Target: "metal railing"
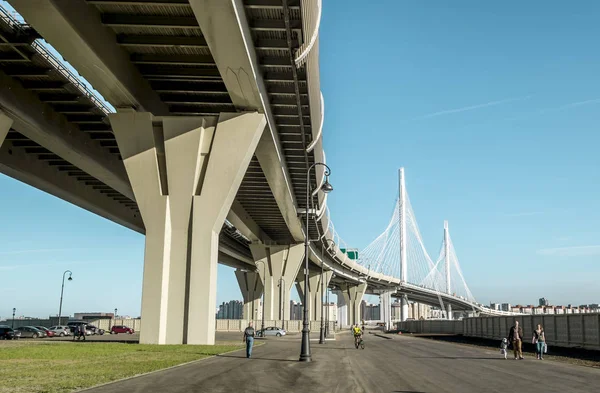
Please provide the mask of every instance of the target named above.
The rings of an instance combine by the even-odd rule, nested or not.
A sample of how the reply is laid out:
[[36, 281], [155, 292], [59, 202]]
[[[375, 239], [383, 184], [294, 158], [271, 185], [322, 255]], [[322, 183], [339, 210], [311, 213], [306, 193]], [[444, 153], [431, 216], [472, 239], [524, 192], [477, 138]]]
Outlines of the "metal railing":
[[[108, 106], [103, 98], [93, 91], [85, 84], [81, 80], [81, 78], [69, 69], [64, 62], [54, 55], [48, 48], [49, 44], [40, 39], [36, 39], [31, 43], [31, 47], [41, 56], [70, 83], [72, 84], [95, 105], [106, 114], [116, 112], [112, 108]], [[21, 22], [7, 11], [7, 10], [0, 6], [0, 18], [8, 25], [12, 28], [22, 33], [26, 33], [31, 27], [25, 21]]]

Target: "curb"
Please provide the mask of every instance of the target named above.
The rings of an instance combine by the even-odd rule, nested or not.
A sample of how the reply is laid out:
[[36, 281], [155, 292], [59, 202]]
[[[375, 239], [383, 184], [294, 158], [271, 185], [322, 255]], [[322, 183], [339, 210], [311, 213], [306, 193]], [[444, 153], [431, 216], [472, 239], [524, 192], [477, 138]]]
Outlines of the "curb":
[[375, 336], [386, 339], [390, 340], [394, 338], [392, 337], [390, 337], [376, 333], [374, 333]]
[[72, 393], [78, 393], [88, 391], [97, 388], [109, 385], [122, 382], [156, 373], [169, 370], [188, 365], [200, 362], [226, 354], [232, 353], [240, 351], [245, 350], [245, 348], [224, 352], [216, 355], [211, 355], [201, 359], [198, 359], [187, 362], [164, 368], [144, 373], [131, 376], [89, 387], [72, 391]]

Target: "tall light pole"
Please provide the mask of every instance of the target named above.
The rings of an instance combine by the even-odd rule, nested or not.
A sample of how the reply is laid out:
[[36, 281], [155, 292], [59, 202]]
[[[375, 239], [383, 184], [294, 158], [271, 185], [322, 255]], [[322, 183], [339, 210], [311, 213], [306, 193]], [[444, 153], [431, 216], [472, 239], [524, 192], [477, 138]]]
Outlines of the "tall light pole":
[[263, 279], [265, 284], [263, 289], [262, 310], [261, 315], [262, 313], [261, 320], [262, 318], [261, 325], [261, 337], [264, 337], [264, 331], [265, 325], [264, 327], [265, 315], [265, 296], [267, 279], [266, 276], [266, 266], [264, 260], [260, 260], [255, 262], [258, 263], [262, 263], [263, 267]]
[[16, 311], [16, 308], [13, 308], [12, 312], [13, 311], [12, 317], [13, 315], [12, 322], [12, 327], [11, 327], [14, 331], [14, 323]]
[[286, 305], [284, 301], [285, 297], [284, 294], [286, 289], [285, 284], [286, 286], [285, 281], [283, 277], [282, 276], [279, 280], [280, 294], [279, 299], [280, 297], [281, 307], [281, 317], [282, 329], [285, 329], [284, 319], [285, 313], [285, 309]]
[[321, 239], [321, 279], [320, 277], [321, 283], [321, 314], [320, 335], [319, 344], [325, 344], [325, 332], [324, 309], [323, 299], [324, 285], [324, 270], [323, 268], [325, 255], [324, 252], [326, 242], [328, 246], [327, 249], [328, 253], [332, 246], [331, 244], [335, 245], [335, 242], [331, 239], [324, 239], [326, 240]]
[[61, 292], [59, 310], [58, 321], [58, 325], [61, 326], [62, 302], [63, 300], [64, 286], [66, 273], [69, 273], [69, 276], [68, 281], [72, 281], [72, 273], [70, 270], [66, 270], [63, 274], [62, 281]]
[[308, 292], [309, 290], [309, 246], [310, 242], [309, 237], [309, 225], [310, 213], [309, 198], [312, 193], [310, 187], [310, 171], [317, 165], [326, 167], [324, 174], [326, 177], [325, 181], [320, 188], [325, 194], [330, 192], [334, 189], [329, 182], [330, 169], [325, 163], [313, 163], [308, 169], [306, 175], [306, 204], [305, 237], [304, 244], [305, 248], [304, 261], [305, 276], [304, 285], [303, 314], [303, 326], [302, 333], [300, 361], [309, 362], [311, 361], [310, 346], [310, 335], [308, 310], [309, 296]]

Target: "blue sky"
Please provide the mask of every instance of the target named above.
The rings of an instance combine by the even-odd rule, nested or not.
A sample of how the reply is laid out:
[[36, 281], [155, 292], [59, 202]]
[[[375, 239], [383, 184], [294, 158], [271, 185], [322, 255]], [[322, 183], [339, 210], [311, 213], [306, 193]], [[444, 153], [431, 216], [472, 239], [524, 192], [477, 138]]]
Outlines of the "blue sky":
[[[583, 0], [575, 4], [555, 1], [506, 2], [378, 1], [364, 8], [364, 1], [325, 1], [320, 40], [322, 89], [325, 99], [326, 116], [324, 140], [335, 190], [328, 199], [336, 227], [346, 242], [362, 249], [385, 228], [397, 193], [397, 169], [406, 167], [408, 191], [428, 250], [435, 255], [442, 238], [443, 220], [447, 220], [466, 280], [479, 302], [535, 303], [542, 295], [557, 304], [600, 302], [600, 291], [593, 278], [600, 276], [600, 203], [600, 130], [600, 54], [596, 49], [599, 32], [600, 3]], [[0, 174], [0, 317], [4, 317], [16, 306], [20, 315], [57, 314], [62, 271], [72, 269], [75, 280], [67, 284], [64, 306], [66, 312], [120, 309], [120, 313], [139, 316], [144, 237]], [[220, 266], [218, 302], [241, 297], [231, 269]]]

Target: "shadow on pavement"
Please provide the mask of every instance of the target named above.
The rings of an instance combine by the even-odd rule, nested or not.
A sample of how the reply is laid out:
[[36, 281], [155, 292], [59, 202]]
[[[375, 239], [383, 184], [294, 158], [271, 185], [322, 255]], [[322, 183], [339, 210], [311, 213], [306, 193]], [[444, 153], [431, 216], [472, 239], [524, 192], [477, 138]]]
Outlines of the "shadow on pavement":
[[[281, 359], [265, 358], [255, 357], [251, 357], [250, 360], [259, 360], [278, 361], [297, 362], [298, 362], [298, 360], [286, 359]], [[230, 358], [235, 358], [246, 359], [246, 355], [241, 356], [231, 355], [216, 355], [217, 357]]]
[[463, 360], [470, 360], [474, 359], [483, 360], [508, 360], [501, 356], [495, 357], [467, 356], [454, 357], [448, 356], [430, 356], [428, 357], [416, 357], [414, 358], [421, 359], [442, 359]]

